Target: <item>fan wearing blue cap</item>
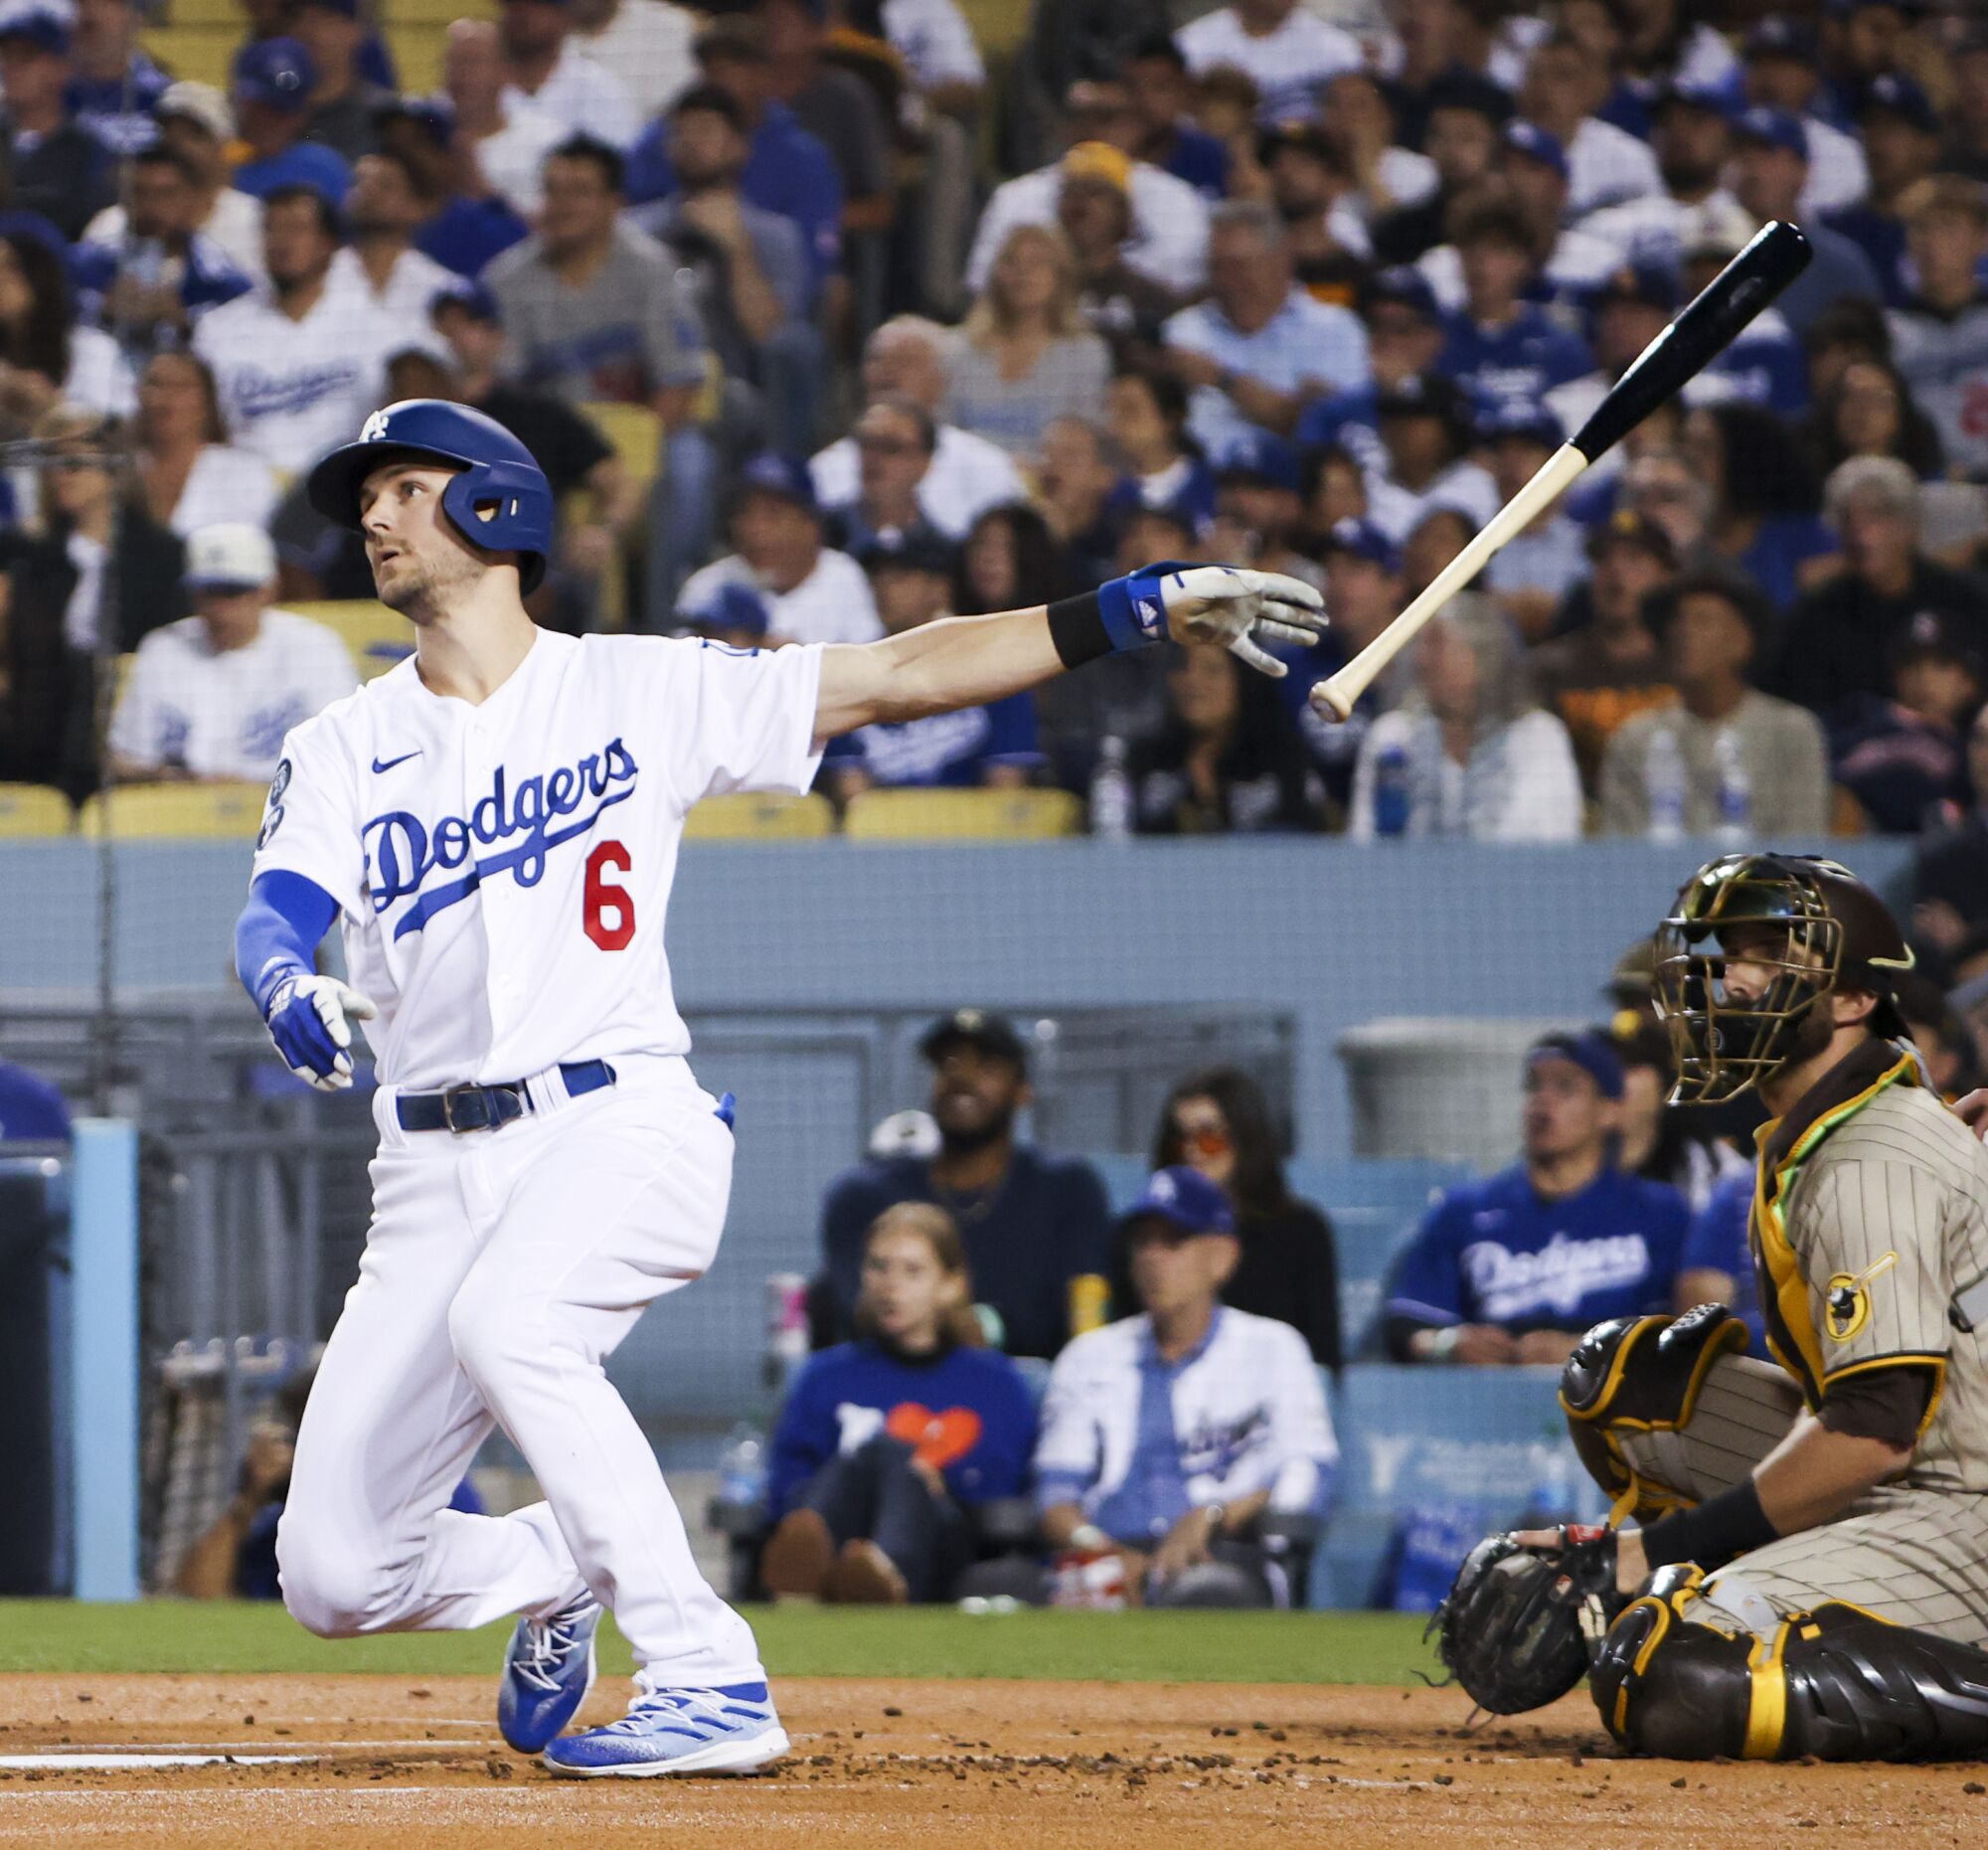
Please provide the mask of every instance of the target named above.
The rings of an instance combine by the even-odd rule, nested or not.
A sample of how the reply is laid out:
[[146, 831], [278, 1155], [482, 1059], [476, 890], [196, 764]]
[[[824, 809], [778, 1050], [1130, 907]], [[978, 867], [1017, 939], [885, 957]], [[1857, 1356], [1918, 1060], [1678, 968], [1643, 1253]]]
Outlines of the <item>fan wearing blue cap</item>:
[[235, 59], [230, 85], [238, 131], [252, 157], [235, 169], [231, 182], [237, 190], [265, 201], [278, 192], [296, 186], [316, 191], [335, 207], [342, 206], [352, 180], [349, 162], [334, 149], [309, 139], [311, 99], [319, 79], [316, 65], [303, 45], [292, 36], [250, 41]]
[[735, 551], [690, 575], [679, 595], [680, 610], [708, 608], [724, 583], [745, 583], [765, 595], [770, 608], [770, 635], [774, 640], [807, 642], [866, 641], [883, 633], [869, 580], [853, 557], [825, 543], [826, 526], [806, 464], [797, 459], [766, 450], [748, 459], [736, 475], [730, 509], [730, 531]]
[[1938, 114], [1923, 88], [1909, 78], [1889, 69], [1871, 79], [1856, 94], [1851, 118], [1862, 143], [1870, 174], [1870, 196], [1863, 202], [1827, 216], [1826, 225], [1860, 246], [1879, 279], [1887, 307], [1902, 307], [1910, 296], [1912, 284], [1900, 202], [1915, 183], [1930, 176], [1939, 165], [1943, 132]]
[[1651, 143], [1663, 182], [1662, 188], [1592, 215], [1583, 227], [1612, 247], [1616, 252], [1611, 271], [1627, 257], [1638, 265], [1675, 270], [1685, 247], [1711, 226], [1748, 237], [1754, 227], [1743, 218], [1724, 183], [1732, 152], [1733, 94], [1729, 86], [1671, 80], [1656, 86], [1649, 101]]
[[1669, 1311], [1689, 1214], [1687, 1202], [1675, 1188], [1622, 1173], [1615, 1152], [1625, 1081], [1620, 1057], [1605, 1034], [1591, 1030], [1542, 1036], [1524, 1063], [1523, 1158], [1507, 1171], [1450, 1191], [1434, 1206], [1397, 1264], [1387, 1289], [1384, 1330], [1390, 1353], [1401, 1362], [1560, 1367], [1585, 1329], [1605, 1318]]
[[315, 66], [316, 82], [310, 93], [307, 135], [314, 142], [329, 146], [352, 164], [380, 146], [377, 117], [381, 105], [390, 101], [394, 93], [365, 75], [365, 55], [371, 32], [360, 13], [359, 0], [298, 0], [291, 10], [291, 29]]
[[1118, 1224], [1140, 1312], [1073, 1339], [1053, 1369], [1035, 1460], [1043, 1540], [1052, 1551], [1083, 1557], [1116, 1553], [1133, 1599], [1162, 1606], [1264, 1606], [1290, 1603], [1287, 1541], [1316, 1534], [1337, 1460], [1337, 1443], [1305, 1338], [1289, 1325], [1222, 1305], [1219, 1295], [1241, 1257], [1233, 1209], [1223, 1189], [1189, 1166], [1157, 1170]]
[[[824, 756], [824, 781], [839, 804], [872, 787], [1024, 788], [1042, 761], [1033, 699], [1023, 694], [950, 713], [872, 723], [830, 744]], [[951, 616], [957, 550], [934, 531], [912, 529], [888, 542], [873, 538], [858, 558], [870, 581], [878, 614], [887, 635], [902, 635]]]
[[49, 0], [29, 0], [0, 14], [0, 84], [4, 84], [5, 104], [0, 119], [9, 153], [11, 207], [44, 215], [70, 240], [79, 239], [91, 219], [115, 200], [116, 178], [107, 149], [71, 119], [67, 93], [72, 78], [72, 11]]
[[1799, 335], [1830, 305], [1845, 298], [1873, 302], [1880, 298], [1881, 284], [1862, 246], [1806, 214], [1803, 204], [1809, 189], [1814, 126], [1805, 118], [1782, 108], [1753, 104], [1735, 118], [1732, 184], [1739, 202], [1755, 221], [1799, 216], [1813, 252], [1807, 269], [1776, 298], [1772, 311]]
[[1814, 26], [1807, 20], [1790, 13], [1775, 13], [1758, 20], [1748, 29], [1742, 44], [1740, 103], [1745, 106], [1770, 106], [1788, 111], [1801, 119], [1808, 138], [1810, 169], [1799, 222], [1808, 231], [1827, 213], [1858, 204], [1868, 191], [1871, 177], [1858, 139], [1824, 114], [1829, 103]]
[[1384, 470], [1388, 462], [1380, 440], [1378, 407], [1381, 395], [1405, 378], [1424, 376], [1433, 369], [1446, 339], [1436, 295], [1419, 267], [1406, 263], [1378, 271], [1365, 284], [1359, 298], [1359, 312], [1369, 334], [1372, 377], [1358, 385], [1311, 401], [1300, 414], [1293, 438], [1301, 456], [1311, 457], [1328, 448], [1340, 447], [1368, 472]]

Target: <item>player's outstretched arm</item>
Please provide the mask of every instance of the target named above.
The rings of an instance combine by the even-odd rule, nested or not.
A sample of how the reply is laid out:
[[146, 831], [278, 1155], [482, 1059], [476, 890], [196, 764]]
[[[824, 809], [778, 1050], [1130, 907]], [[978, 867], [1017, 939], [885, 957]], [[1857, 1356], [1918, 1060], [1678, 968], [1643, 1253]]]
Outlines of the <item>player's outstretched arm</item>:
[[1286, 665], [1265, 651], [1264, 643], [1313, 643], [1327, 626], [1321, 598], [1313, 587], [1285, 576], [1225, 567], [1166, 563], [1105, 584], [1097, 591], [1031, 609], [938, 621], [864, 645], [830, 645], [823, 653], [816, 736], [824, 740], [876, 722], [899, 722], [999, 700], [1093, 659], [1163, 641], [1220, 642], [1261, 673], [1282, 677]]
[[260, 1012], [276, 1049], [294, 1074], [320, 1091], [341, 1091], [352, 1084], [350, 1019], [372, 1020], [378, 1009], [368, 997], [333, 978], [314, 973], [314, 952], [339, 910], [333, 897], [304, 876], [276, 869], [256, 877], [236, 930], [236, 971]]

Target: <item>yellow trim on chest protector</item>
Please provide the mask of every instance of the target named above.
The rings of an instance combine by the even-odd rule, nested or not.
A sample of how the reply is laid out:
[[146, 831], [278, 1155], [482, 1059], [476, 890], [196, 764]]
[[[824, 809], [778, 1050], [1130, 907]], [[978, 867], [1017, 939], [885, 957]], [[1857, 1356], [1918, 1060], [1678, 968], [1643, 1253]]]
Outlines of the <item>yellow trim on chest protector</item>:
[[[1804, 1131], [1775, 1171], [1759, 1168], [1748, 1230], [1755, 1258], [1772, 1289], [1768, 1292], [1782, 1327], [1798, 1352], [1791, 1358], [1768, 1328], [1767, 1345], [1777, 1362], [1796, 1380], [1811, 1411], [1819, 1405], [1828, 1368], [1811, 1308], [1810, 1286], [1788, 1237], [1780, 1208], [1807, 1159], [1827, 1136], [1895, 1084], [1917, 1085], [1916, 1067], [1911, 1055], [1905, 1055], [1866, 1090], [1826, 1113]], [[1775, 1126], [1768, 1124], [1755, 1133], [1763, 1148]], [[1853, 1328], [1835, 1340], [1846, 1341], [1857, 1332]]]

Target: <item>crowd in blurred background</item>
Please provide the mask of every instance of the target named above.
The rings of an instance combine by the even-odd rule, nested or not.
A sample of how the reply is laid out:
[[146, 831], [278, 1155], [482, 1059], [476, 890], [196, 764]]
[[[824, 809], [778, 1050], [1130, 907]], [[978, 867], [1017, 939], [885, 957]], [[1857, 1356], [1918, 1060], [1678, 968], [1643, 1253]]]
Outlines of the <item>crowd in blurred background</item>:
[[[325, 651], [269, 606], [370, 595], [364, 553], [302, 503], [298, 472], [396, 397], [456, 397], [510, 424], [542, 459], [561, 499], [559, 553], [534, 611], [549, 626], [694, 631], [742, 645], [864, 638], [944, 615], [1036, 603], [1163, 558], [1263, 564], [1321, 585], [1337, 628], [1272, 684], [1218, 651], [1157, 652], [991, 709], [858, 734], [822, 772], [834, 803], [872, 786], [1057, 783], [1087, 797], [1102, 832], [1320, 831], [1537, 841], [1605, 834], [1976, 831], [1988, 751], [1972, 725], [1988, 680], [1988, 27], [1964, 0], [1842, 0], [1771, 10], [1758, 0], [1240, 0], [1225, 6], [1040, 0], [991, 66], [957, 0], [766, 0], [703, 14], [660, 0], [507, 0], [445, 28], [434, 90], [398, 83], [388, 38], [360, 0], [248, 0], [225, 87], [159, 68], [137, 0], [9, 0], [0, 11], [0, 778], [45, 783], [267, 774], [283, 730], [325, 701]], [[1317, 724], [1303, 697], [1429, 579], [1574, 427], [1681, 303], [1771, 217], [1803, 224], [1816, 260], [1782, 302], [1492, 565], [1344, 727]]]

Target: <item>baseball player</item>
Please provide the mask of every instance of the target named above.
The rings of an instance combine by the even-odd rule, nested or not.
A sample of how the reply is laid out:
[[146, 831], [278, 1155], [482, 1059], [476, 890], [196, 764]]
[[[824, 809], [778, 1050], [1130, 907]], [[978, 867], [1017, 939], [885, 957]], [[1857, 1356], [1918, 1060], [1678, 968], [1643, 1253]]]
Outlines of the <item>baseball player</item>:
[[[1528, 1533], [1483, 1544], [1465, 1567], [1444, 1617], [1459, 1661], [1480, 1644], [1552, 1641], [1558, 1612], [1605, 1631], [1588, 1674], [1604, 1725], [1630, 1751], [1681, 1758], [1972, 1758], [1988, 1751], [1988, 1152], [1924, 1083], [1891, 990], [1913, 958], [1884, 904], [1841, 865], [1808, 857], [1740, 853], [1711, 862], [1686, 885], [1657, 937], [1657, 995], [1679, 1059], [1678, 1101], [1719, 1101], [1756, 1087], [1768, 1110], [1748, 1231], [1772, 1365], [1743, 1357], [1745, 1326], [1723, 1306], [1598, 1324], [1572, 1355], [1561, 1394], [1582, 1459], [1639, 1530]], [[1551, 1648], [1507, 1654], [1504, 1665], [1527, 1684]], [[1482, 1676], [1501, 1703], [1503, 1668], [1487, 1661], [1461, 1680]], [[1560, 1656], [1568, 1688], [1586, 1663], [1577, 1647]]]
[[[1255, 668], [1281, 674], [1262, 642], [1310, 640], [1324, 625], [1316, 593], [1294, 581], [1223, 568], [1156, 568], [1052, 606], [941, 622], [869, 643], [739, 651], [700, 639], [557, 635], [535, 629], [521, 603], [545, 574], [554, 497], [527, 449], [488, 417], [438, 400], [390, 405], [309, 474], [312, 505], [363, 536], [380, 597], [414, 625], [414, 657], [291, 732], [272, 785], [237, 941], [237, 965], [286, 1063], [323, 1090], [352, 1083], [352, 1020], [376, 1022], [378, 1153], [370, 1240], [303, 1416], [277, 1553], [287, 1607], [319, 1635], [471, 1627], [519, 1612], [498, 1704], [504, 1739], [565, 1774], [750, 1771], [787, 1749], [748, 1627], [703, 1582], [652, 1451], [601, 1367], [650, 1301], [698, 1277], [714, 1261], [734, 1154], [728, 1113], [691, 1077], [661, 928], [687, 810], [706, 794], [809, 788], [826, 740], [862, 726], [1000, 700], [1081, 662], [1171, 636], [1225, 642]], [[531, 1464], [547, 1501], [495, 1519], [448, 1510], [449, 1494], [492, 1424], [501, 1424]], [[603, 1606], [613, 1611], [640, 1667], [630, 1713], [610, 1726], [558, 1740], [591, 1683], [593, 1633]], [[316, 944], [341, 920], [349, 983], [314, 974]]]

